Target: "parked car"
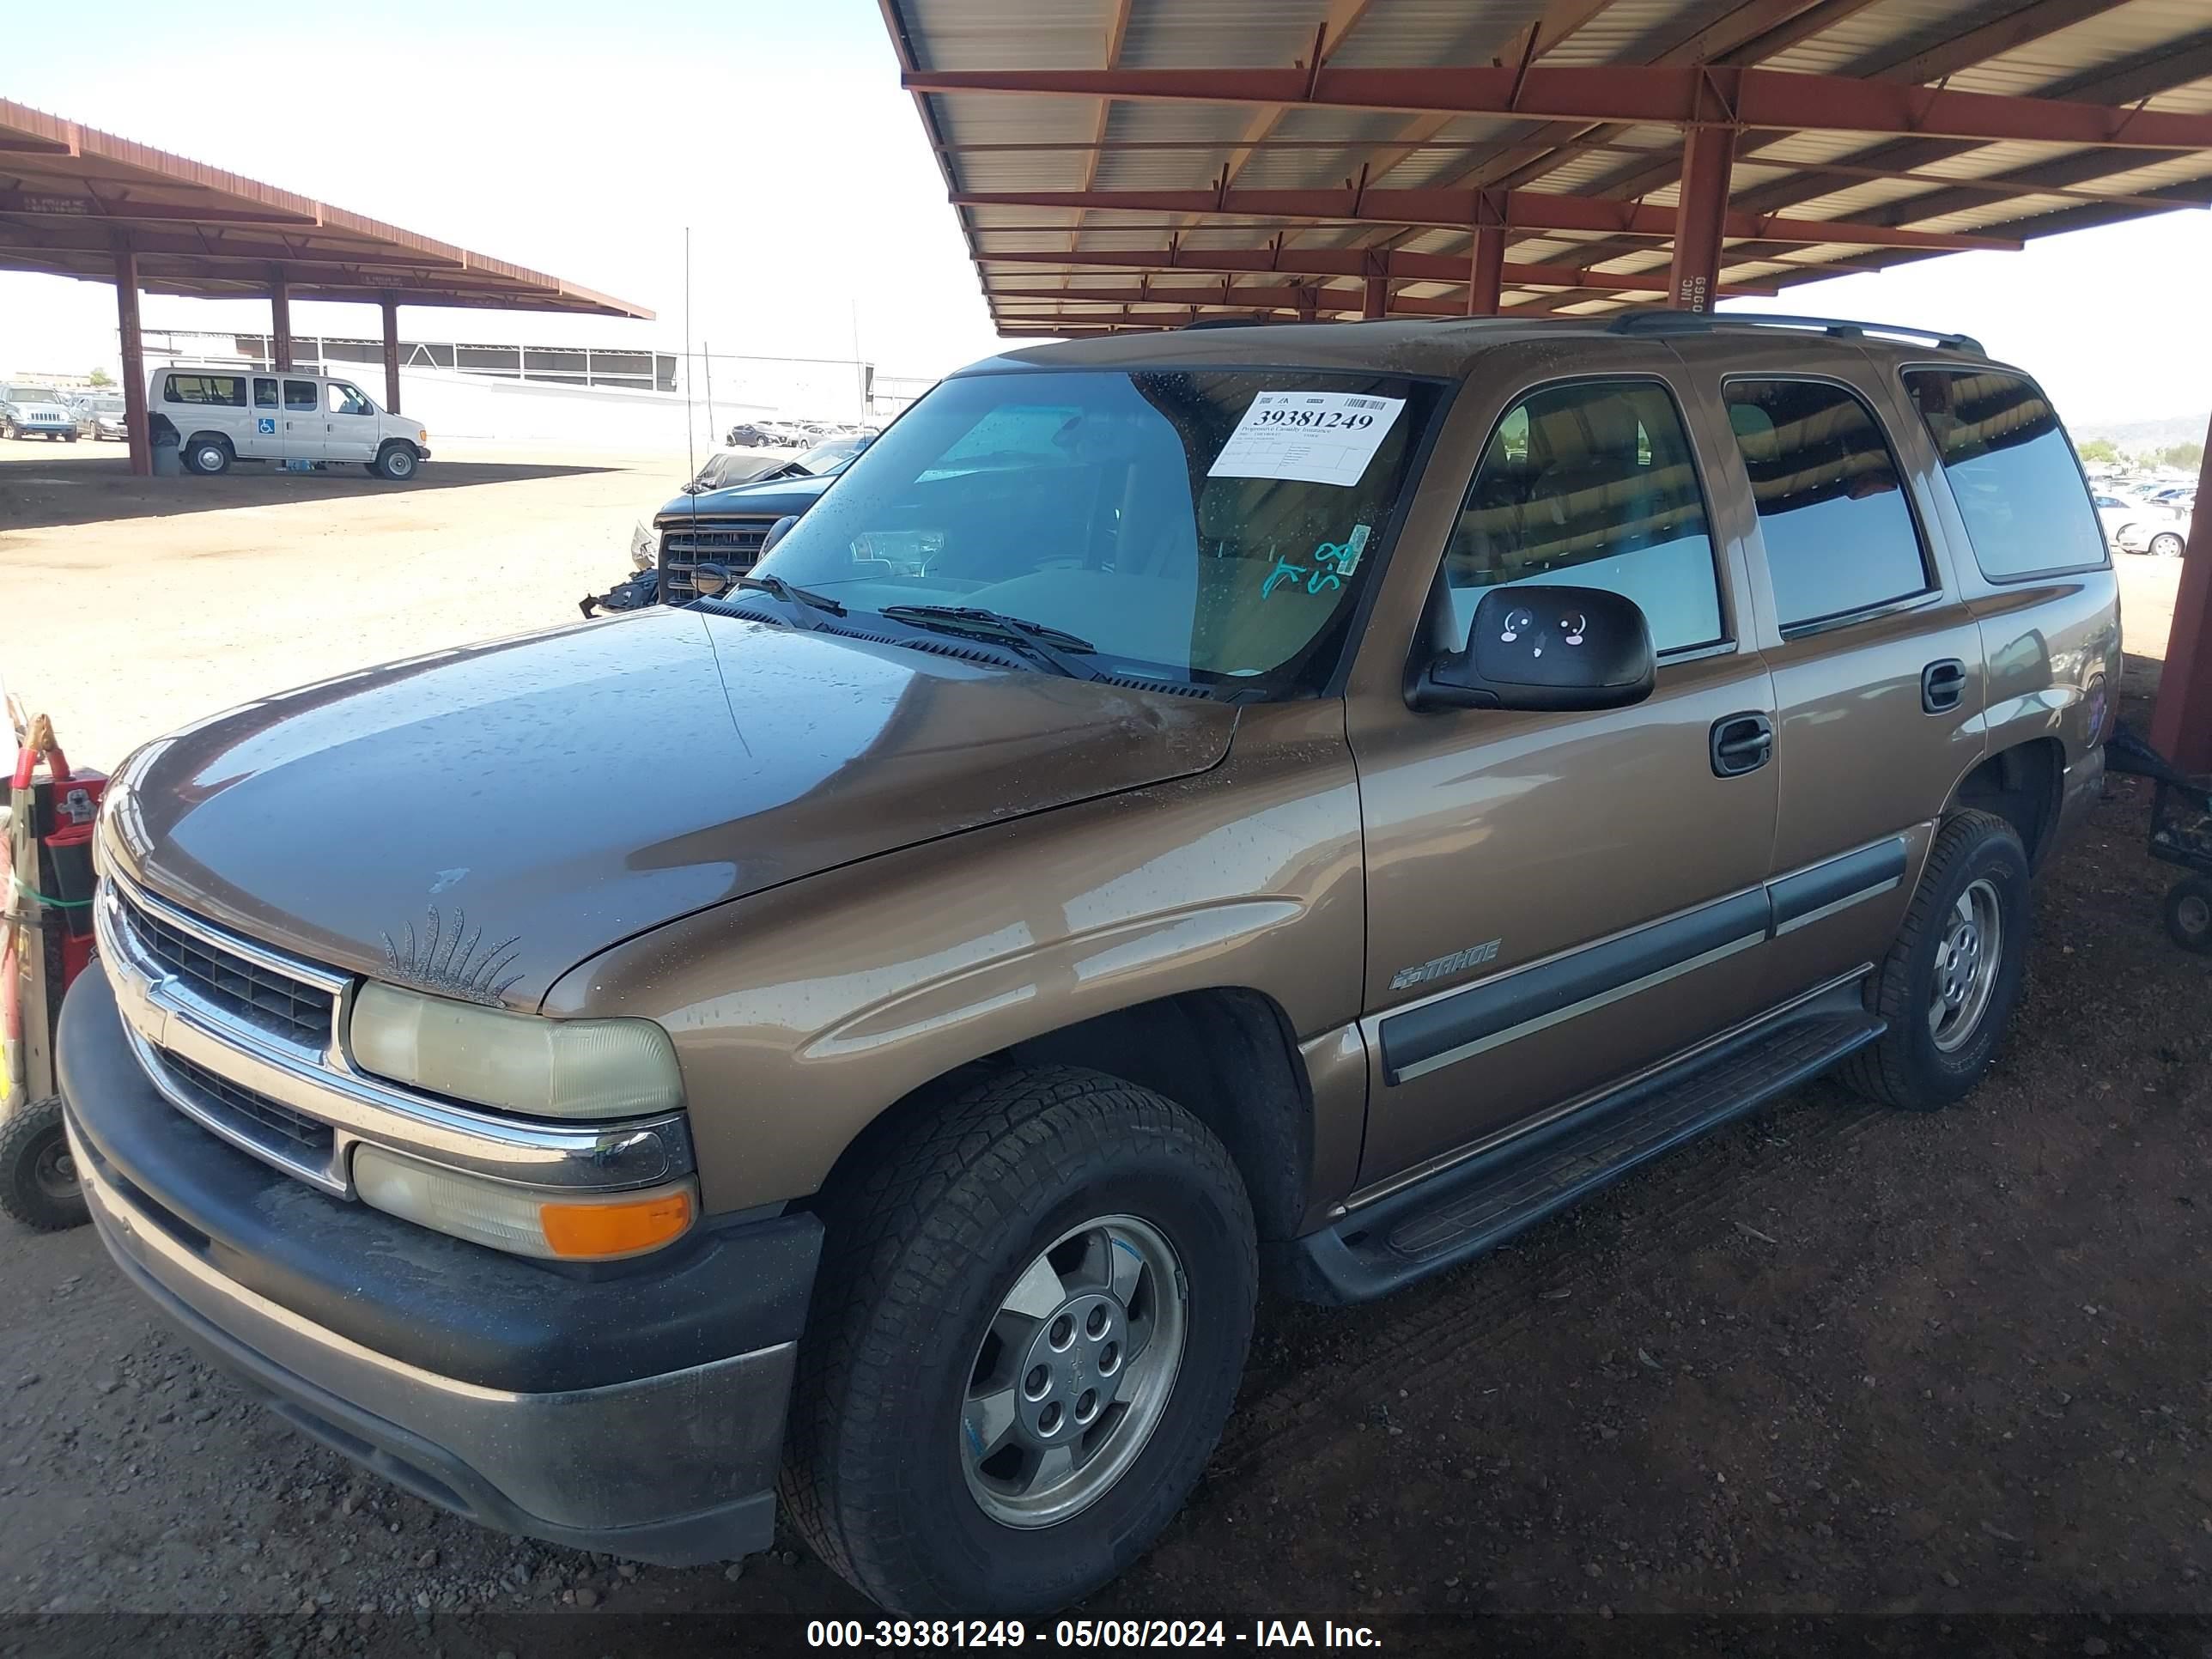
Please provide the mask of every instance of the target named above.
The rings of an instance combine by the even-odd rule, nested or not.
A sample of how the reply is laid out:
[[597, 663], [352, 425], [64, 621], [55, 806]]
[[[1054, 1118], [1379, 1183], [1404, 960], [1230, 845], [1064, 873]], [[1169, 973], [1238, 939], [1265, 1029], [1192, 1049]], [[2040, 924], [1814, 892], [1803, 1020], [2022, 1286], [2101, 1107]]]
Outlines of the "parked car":
[[732, 577], [750, 572], [773, 526], [780, 519], [807, 513], [849, 461], [849, 457], [820, 472], [791, 472], [794, 461], [756, 483], [674, 498], [653, 516], [652, 534], [657, 545], [658, 599], [662, 604], [680, 605], [701, 597], [696, 577], [700, 563], [712, 563]]
[[149, 384], [149, 428], [160, 438], [165, 423], [178, 437], [185, 469], [204, 475], [222, 474], [237, 460], [357, 463], [374, 475], [394, 481], [410, 480], [429, 455], [427, 431], [420, 422], [382, 410], [350, 380], [298, 371], [259, 372], [246, 368], [179, 366], [155, 371]]
[[2177, 509], [2166, 504], [2101, 489], [2094, 493], [2094, 503], [2109, 542], [2115, 549], [2131, 553], [2152, 553], [2160, 556], [2180, 556], [2185, 530]]
[[757, 423], [742, 422], [732, 427], [726, 434], [725, 442], [732, 447], [775, 447], [783, 442], [781, 438], [772, 434]]
[[11, 439], [37, 436], [51, 441], [76, 441], [78, 435], [77, 422], [64, 393], [53, 387], [30, 384], [0, 386], [0, 438]]
[[128, 441], [125, 401], [118, 393], [97, 392], [79, 398], [73, 407], [81, 434], [97, 440]]
[[769, 515], [822, 495], [747, 574], [699, 604], [445, 652], [255, 702], [143, 747], [117, 774], [99, 821], [98, 958], [68, 993], [58, 1045], [72, 1154], [100, 1236], [132, 1283], [297, 1425], [437, 1504], [569, 1547], [684, 1565], [768, 1547], [779, 1489], [819, 1557], [883, 1605], [917, 1615], [1033, 1614], [1087, 1595], [1141, 1554], [1200, 1475], [1236, 1399], [1261, 1282], [1328, 1304], [1360, 1301], [1460, 1265], [1660, 1153], [1836, 1067], [1863, 1095], [1919, 1111], [1966, 1097], [1995, 1060], [2027, 972], [2032, 876], [2098, 800], [2122, 662], [2115, 572], [2066, 436], [2035, 383], [1955, 336], [1651, 313], [1616, 321], [1481, 319], [1173, 333], [1013, 349], [933, 388], [845, 472], [675, 501], [663, 522], [742, 496]]

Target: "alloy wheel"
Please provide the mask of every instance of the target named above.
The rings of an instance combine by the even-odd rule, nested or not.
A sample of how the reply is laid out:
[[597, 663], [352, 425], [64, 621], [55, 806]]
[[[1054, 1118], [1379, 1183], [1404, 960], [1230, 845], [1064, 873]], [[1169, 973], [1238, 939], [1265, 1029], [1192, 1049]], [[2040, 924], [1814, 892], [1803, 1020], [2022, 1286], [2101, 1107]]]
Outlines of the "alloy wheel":
[[988, 1516], [1008, 1527], [1035, 1528], [1054, 1525], [1090, 1507], [1127, 1473], [1164, 1416], [1187, 1340], [1188, 1299], [1180, 1261], [1165, 1237], [1148, 1223], [1128, 1215], [1111, 1215], [1072, 1228], [1032, 1261], [1003, 1297], [972, 1362], [957, 1433], [968, 1488]]

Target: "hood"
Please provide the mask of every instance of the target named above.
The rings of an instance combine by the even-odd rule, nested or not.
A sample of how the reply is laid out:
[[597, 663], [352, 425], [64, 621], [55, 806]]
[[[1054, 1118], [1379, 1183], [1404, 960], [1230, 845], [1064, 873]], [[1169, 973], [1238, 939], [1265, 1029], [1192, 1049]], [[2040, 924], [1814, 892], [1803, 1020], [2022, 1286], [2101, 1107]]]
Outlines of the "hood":
[[[471, 971], [498, 953], [506, 1005], [530, 1009], [562, 973], [597, 951], [674, 918], [852, 861], [1000, 820], [1206, 770], [1228, 752], [1234, 706], [978, 664], [690, 610], [658, 610], [391, 665], [249, 704], [146, 746], [125, 767], [104, 821], [107, 854], [143, 884], [238, 932], [339, 968], [434, 988], [455, 939]], [[423, 967], [434, 937], [443, 961]]]
[[797, 478], [758, 481], [674, 498], [655, 514], [655, 526], [693, 515], [740, 514], [750, 516], [776, 516], [804, 514], [835, 480], [835, 474]]

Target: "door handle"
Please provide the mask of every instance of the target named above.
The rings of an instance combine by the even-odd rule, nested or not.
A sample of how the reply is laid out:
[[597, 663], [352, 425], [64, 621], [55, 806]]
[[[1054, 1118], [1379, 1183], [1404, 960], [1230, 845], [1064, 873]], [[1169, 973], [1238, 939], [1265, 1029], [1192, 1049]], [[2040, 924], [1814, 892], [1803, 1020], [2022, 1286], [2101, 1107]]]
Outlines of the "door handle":
[[1710, 751], [1711, 768], [1715, 775], [1724, 778], [1741, 775], [1759, 769], [1771, 758], [1774, 742], [1772, 722], [1762, 713], [1746, 713], [1725, 717], [1715, 722], [1711, 730]]
[[1930, 663], [1923, 669], [1921, 678], [1921, 697], [1923, 712], [1933, 714], [1957, 709], [1962, 701], [1967, 680], [1966, 666], [1960, 659], [1944, 659]]

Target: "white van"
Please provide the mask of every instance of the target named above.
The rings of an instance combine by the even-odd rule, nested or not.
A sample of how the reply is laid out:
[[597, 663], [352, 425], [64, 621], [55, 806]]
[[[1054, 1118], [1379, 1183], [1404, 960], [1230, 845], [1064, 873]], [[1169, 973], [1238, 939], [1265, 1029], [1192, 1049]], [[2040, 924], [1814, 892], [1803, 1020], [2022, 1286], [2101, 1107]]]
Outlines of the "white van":
[[159, 443], [166, 420], [177, 434], [184, 466], [202, 475], [224, 472], [234, 460], [351, 462], [389, 480], [410, 479], [421, 462], [429, 458], [425, 428], [410, 419], [383, 411], [351, 381], [301, 371], [269, 372], [234, 368], [176, 366], [154, 372], [149, 389], [149, 428]]

